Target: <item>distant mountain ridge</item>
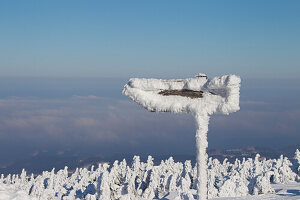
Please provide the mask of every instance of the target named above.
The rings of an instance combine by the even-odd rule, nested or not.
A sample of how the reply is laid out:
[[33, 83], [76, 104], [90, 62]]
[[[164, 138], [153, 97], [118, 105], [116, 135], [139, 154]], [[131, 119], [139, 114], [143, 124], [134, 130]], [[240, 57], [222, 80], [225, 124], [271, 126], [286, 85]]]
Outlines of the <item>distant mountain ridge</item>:
[[[20, 174], [23, 168], [29, 173], [39, 174], [46, 170], [50, 171], [54, 168], [58, 169], [56, 170], [63, 169], [66, 165], [70, 171], [83, 167], [89, 168], [93, 165], [97, 166], [100, 163], [112, 163], [116, 160], [121, 160], [125, 159], [130, 162], [135, 154], [115, 154], [108, 156], [103, 155], [87, 156], [83, 156], [75, 155], [68, 153], [60, 155], [48, 152], [44, 152], [37, 155], [33, 155], [32, 157], [12, 163], [10, 163], [4, 166], [0, 166], [0, 174], [6, 175], [12, 173]], [[285, 156], [292, 160], [296, 149], [300, 149], [300, 147], [296, 147], [292, 146], [281, 149], [275, 149], [249, 146], [244, 148], [232, 148], [220, 150], [221, 149], [209, 149], [208, 151], [209, 157], [216, 158], [222, 162], [226, 157], [231, 163], [236, 159], [241, 160], [243, 157], [248, 158], [254, 158], [258, 153], [261, 159], [265, 158], [270, 159], [279, 158], [281, 154]], [[174, 161], [179, 162], [183, 162], [190, 159], [193, 165], [195, 162], [195, 155], [186, 154], [176, 154], [174, 155], [153, 155], [154, 160], [154, 164], [158, 165], [163, 160], [173, 157]], [[140, 155], [141, 161], [146, 161], [148, 156], [149, 155]]]

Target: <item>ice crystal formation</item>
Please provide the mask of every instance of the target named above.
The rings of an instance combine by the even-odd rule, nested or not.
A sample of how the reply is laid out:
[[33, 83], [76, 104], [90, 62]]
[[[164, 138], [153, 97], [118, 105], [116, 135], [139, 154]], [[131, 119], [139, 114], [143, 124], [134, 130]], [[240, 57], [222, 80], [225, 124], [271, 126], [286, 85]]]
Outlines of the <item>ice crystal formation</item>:
[[198, 199], [203, 200], [208, 199], [207, 176], [207, 158], [208, 160], [207, 149], [208, 145], [207, 138], [208, 127], [210, 115], [214, 113], [228, 114], [239, 110], [239, 101], [240, 77], [233, 75], [226, 75], [209, 79], [208, 80], [205, 74], [198, 74], [195, 78], [183, 79], [161, 80], [163, 79], [146, 79], [132, 78], [124, 87], [123, 93], [145, 108], [150, 111], [165, 112], [172, 112], [177, 113], [181, 112], [190, 113], [195, 117], [197, 127], [196, 136], [197, 160], [197, 193]]

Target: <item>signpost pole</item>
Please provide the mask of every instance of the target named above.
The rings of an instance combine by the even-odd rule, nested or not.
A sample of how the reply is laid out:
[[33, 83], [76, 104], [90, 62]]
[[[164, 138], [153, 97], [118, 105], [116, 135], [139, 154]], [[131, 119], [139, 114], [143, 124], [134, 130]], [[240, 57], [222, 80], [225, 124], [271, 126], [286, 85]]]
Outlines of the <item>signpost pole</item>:
[[197, 159], [196, 157], [197, 165], [197, 199], [200, 200], [207, 200], [208, 198], [208, 156], [207, 152], [208, 144], [207, 136], [209, 119], [209, 115], [206, 113], [196, 113], [195, 116], [196, 123], [197, 127], [196, 136], [196, 143]]

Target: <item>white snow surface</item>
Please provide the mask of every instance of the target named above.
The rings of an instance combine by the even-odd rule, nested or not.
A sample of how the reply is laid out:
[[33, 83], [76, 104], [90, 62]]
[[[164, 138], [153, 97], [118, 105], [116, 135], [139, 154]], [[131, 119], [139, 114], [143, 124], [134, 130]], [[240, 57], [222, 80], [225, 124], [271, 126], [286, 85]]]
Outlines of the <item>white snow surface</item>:
[[[300, 183], [290, 183], [286, 184], [274, 184], [271, 186], [275, 189], [276, 193], [274, 194], [266, 194], [249, 196], [241, 197], [228, 197], [222, 198], [224, 197], [216, 198], [211, 198], [211, 200], [299, 200], [300, 198]], [[16, 189], [12, 186], [8, 186], [3, 184], [0, 184], [0, 200], [37, 200], [37, 199], [33, 197], [28, 195], [25, 191]], [[172, 192], [161, 199], [163, 200], [181, 200], [180, 194], [177, 192]], [[194, 193], [196, 192], [195, 190]]]
[[259, 195], [242, 197], [228, 198], [214, 198], [210, 200], [299, 200], [300, 198], [300, 183], [289, 183], [287, 184], [272, 184], [273, 189], [274, 187], [275, 193], [273, 194], [263, 194]]
[[0, 184], [0, 200], [36, 200], [36, 198], [32, 197], [29, 196], [25, 191], [18, 189], [14, 186], [16, 185], [8, 185], [1, 183]]
[[[256, 195], [241, 197], [226, 197], [212, 198], [209, 200], [299, 200], [300, 198], [300, 183], [290, 183], [286, 184], [272, 184], [272, 186], [276, 192], [273, 194], [266, 194]], [[179, 194], [177, 193], [179, 192], [173, 192], [162, 199], [167, 200], [179, 200], [181, 199]]]
[[[155, 166], [153, 163], [153, 158], [149, 156], [147, 162], [141, 162], [139, 156], [134, 156], [132, 163], [129, 164], [124, 160], [120, 162], [116, 161], [110, 166], [107, 164], [101, 164], [96, 168], [92, 167], [89, 169], [83, 168], [77, 169], [74, 173], [69, 173], [67, 167], [58, 171], [53, 170], [49, 172], [45, 171], [38, 176], [28, 175], [24, 169], [21, 174], [5, 176], [1, 175], [0, 180], [0, 200], [22, 199], [27, 200], [31, 199], [34, 200], [69, 200], [78, 199], [89, 200], [102, 199], [113, 200], [118, 199], [122, 200], [137, 199], [143, 200], [148, 199], [188, 199], [192, 200], [196, 198], [196, 188], [197, 166], [192, 166], [188, 160], [183, 163], [175, 162], [172, 157]], [[266, 160], [257, 155], [254, 160], [250, 158], [241, 160], [237, 160], [233, 163], [229, 163], [226, 159], [222, 162], [211, 158], [208, 159], [208, 195], [210, 199], [220, 200], [235, 199], [272, 199], [276, 200], [283, 199], [300, 199], [300, 179], [293, 163], [297, 163], [300, 161], [296, 151], [294, 159], [290, 161], [288, 158], [281, 156], [277, 159], [272, 159]]]
[[[299, 200], [300, 198], [300, 183], [289, 183], [287, 184], [272, 184], [272, 187], [275, 189], [276, 193], [272, 194], [266, 194], [249, 196], [241, 197], [226, 197], [212, 198], [209, 200]], [[0, 184], [0, 200], [37, 200], [37, 199], [33, 197], [28, 195], [25, 191], [16, 189], [12, 186], [8, 186], [3, 184]], [[177, 192], [172, 192], [167, 195], [160, 200], [181, 200], [180, 194]], [[195, 190], [194, 193], [196, 192]]]
[[[173, 112], [177, 113], [182, 112], [195, 113], [204, 112], [210, 115], [214, 113], [228, 114], [239, 110], [239, 99], [240, 77], [233, 75], [223, 75], [225, 76], [215, 77], [209, 80], [205, 77], [199, 77], [184, 79], [175, 79], [167, 80], [157, 79], [133, 78], [124, 86], [123, 93], [130, 98], [150, 111]], [[167, 90], [180, 90], [182, 89], [187, 89], [197, 91], [204, 91], [203, 98], [192, 98], [180, 96], [165, 96], [158, 94], [160, 91]]]

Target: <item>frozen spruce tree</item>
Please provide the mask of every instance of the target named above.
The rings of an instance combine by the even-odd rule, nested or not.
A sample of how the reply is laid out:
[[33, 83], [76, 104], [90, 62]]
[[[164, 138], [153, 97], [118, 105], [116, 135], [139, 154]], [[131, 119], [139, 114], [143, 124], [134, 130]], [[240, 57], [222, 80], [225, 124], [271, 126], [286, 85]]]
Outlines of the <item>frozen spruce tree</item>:
[[208, 159], [207, 150], [208, 146], [207, 137], [208, 127], [210, 115], [214, 113], [228, 114], [239, 110], [239, 100], [240, 78], [234, 75], [226, 75], [209, 79], [208, 80], [205, 74], [198, 74], [195, 78], [163, 80], [159, 79], [146, 79], [132, 78], [124, 87], [123, 93], [136, 102], [148, 110], [158, 112], [191, 113], [195, 118], [197, 128], [196, 135], [197, 157], [197, 195], [200, 200], [208, 199], [208, 170], [207, 165]]
[[294, 165], [294, 170], [297, 175], [300, 176], [300, 151], [297, 149], [295, 153], [294, 160], [294, 164], [293, 167]]

